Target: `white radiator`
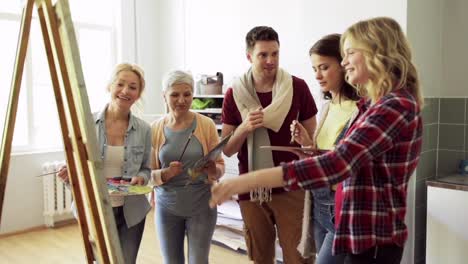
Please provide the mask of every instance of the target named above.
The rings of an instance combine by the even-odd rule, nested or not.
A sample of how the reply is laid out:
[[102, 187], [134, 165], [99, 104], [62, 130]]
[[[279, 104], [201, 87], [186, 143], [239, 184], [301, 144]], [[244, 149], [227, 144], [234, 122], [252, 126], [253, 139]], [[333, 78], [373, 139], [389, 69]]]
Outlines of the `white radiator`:
[[[49, 227], [54, 227], [55, 223], [73, 218], [72, 212], [70, 208], [72, 199], [71, 190], [62, 182], [58, 176], [54, 173], [43, 177], [44, 209], [43, 213], [44, 217], [45, 225]], [[62, 161], [45, 162], [42, 167], [42, 173], [47, 173], [56, 171], [66, 162]]]

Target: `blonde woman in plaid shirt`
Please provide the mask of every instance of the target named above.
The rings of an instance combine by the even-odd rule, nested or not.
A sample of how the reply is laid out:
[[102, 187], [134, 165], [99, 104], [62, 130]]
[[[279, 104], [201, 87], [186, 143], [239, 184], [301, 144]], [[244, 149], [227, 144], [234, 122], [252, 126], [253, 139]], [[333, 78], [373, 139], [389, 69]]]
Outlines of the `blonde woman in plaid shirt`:
[[233, 193], [241, 193], [260, 186], [272, 187], [283, 186], [290, 190], [298, 188], [313, 189], [329, 186], [341, 182], [343, 187], [336, 197], [337, 216], [333, 250], [334, 254], [346, 253], [345, 263], [400, 263], [407, 236], [407, 228], [405, 224], [407, 187], [409, 179], [418, 164], [422, 141], [422, 123], [420, 110], [423, 103], [423, 99], [415, 66], [411, 61], [411, 52], [406, 38], [397, 22], [391, 18], [381, 17], [358, 22], [346, 30], [341, 39], [341, 49], [344, 56], [342, 64], [346, 72], [347, 81], [367, 97], [359, 102], [359, 115], [335, 149], [318, 156], [288, 163], [281, 166], [257, 171], [224, 181], [213, 187], [211, 205], [218, 204], [230, 198]]

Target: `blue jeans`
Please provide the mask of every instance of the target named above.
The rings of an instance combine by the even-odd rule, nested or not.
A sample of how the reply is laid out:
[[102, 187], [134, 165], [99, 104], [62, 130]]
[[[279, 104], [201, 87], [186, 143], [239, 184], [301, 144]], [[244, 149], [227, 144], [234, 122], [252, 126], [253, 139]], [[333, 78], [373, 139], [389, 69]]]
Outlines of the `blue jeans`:
[[145, 218], [139, 223], [129, 228], [128, 228], [125, 220], [123, 210], [123, 206], [119, 207], [114, 207], [113, 210], [114, 215], [117, 229], [124, 259], [126, 264], [135, 264], [143, 233], [145, 224]]
[[217, 209], [211, 209], [207, 206], [206, 210], [199, 214], [191, 216], [179, 216], [174, 214], [163, 206], [158, 204], [155, 211], [155, 223], [164, 263], [171, 264], [184, 264], [185, 260], [184, 253], [184, 241], [185, 235], [187, 235], [188, 245], [188, 264], [207, 264], [211, 242], [217, 218]]
[[324, 199], [324, 190], [319, 189], [323, 192], [319, 193], [314, 192], [314, 210], [313, 214], [314, 224], [314, 235], [315, 243], [318, 254], [316, 261], [316, 264], [343, 264], [345, 256], [344, 254], [333, 256], [332, 251], [333, 241], [335, 233], [334, 218], [335, 218], [334, 197], [334, 192], [330, 191], [328, 195], [330, 199]]

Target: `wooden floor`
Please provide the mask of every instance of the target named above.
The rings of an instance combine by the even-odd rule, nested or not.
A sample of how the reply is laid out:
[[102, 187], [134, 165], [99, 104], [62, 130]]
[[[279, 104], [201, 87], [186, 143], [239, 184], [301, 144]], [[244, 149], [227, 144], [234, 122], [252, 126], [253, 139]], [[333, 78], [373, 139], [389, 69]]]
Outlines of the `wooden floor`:
[[[44, 264], [85, 263], [84, 253], [78, 227], [75, 223], [61, 227], [41, 230], [0, 238], [0, 264], [13, 263], [17, 264], [44, 263]], [[153, 218], [153, 212], [150, 212], [146, 220], [146, 224], [141, 247], [138, 256], [137, 263], [142, 264], [150, 263], [154, 264], [163, 263], [161, 259], [161, 255], [159, 251], [159, 244], [156, 237]], [[212, 245], [210, 256], [210, 263], [215, 264], [236, 264], [249, 263], [247, 256], [219, 246]]]

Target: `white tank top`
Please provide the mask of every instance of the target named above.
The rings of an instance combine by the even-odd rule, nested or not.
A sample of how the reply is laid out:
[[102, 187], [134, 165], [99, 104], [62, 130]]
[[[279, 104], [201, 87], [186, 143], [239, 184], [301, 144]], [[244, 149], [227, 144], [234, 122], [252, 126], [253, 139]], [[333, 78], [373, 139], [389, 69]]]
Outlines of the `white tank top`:
[[[122, 168], [124, 157], [124, 146], [111, 146], [107, 145], [105, 152], [106, 153], [104, 161], [104, 174], [106, 178], [121, 177], [122, 172]], [[110, 196], [110, 200], [112, 207], [118, 207], [124, 205], [124, 196]]]

